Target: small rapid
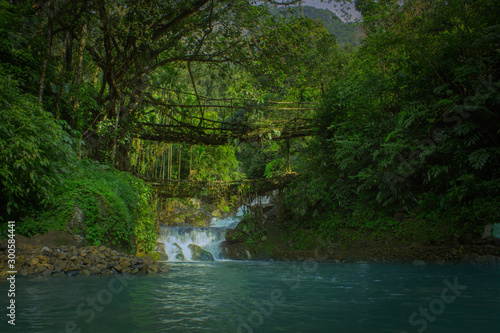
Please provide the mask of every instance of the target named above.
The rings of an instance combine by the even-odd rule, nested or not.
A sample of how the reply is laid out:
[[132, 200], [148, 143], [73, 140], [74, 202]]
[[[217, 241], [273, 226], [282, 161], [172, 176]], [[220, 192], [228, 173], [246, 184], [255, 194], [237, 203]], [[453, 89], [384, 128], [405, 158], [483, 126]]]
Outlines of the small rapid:
[[208, 261], [224, 259], [221, 253], [220, 245], [224, 241], [227, 230], [235, 228], [242, 219], [247, 208], [243, 204], [234, 215], [224, 218], [212, 218], [209, 227], [178, 227], [160, 226], [160, 240], [164, 245], [165, 251], [169, 261]]

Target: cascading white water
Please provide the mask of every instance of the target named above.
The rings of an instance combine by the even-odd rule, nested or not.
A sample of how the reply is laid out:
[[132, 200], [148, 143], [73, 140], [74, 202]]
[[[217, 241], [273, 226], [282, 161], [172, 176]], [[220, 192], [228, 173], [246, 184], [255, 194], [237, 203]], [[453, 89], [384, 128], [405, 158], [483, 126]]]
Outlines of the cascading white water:
[[[242, 219], [245, 213], [249, 209], [246, 205], [242, 205], [237, 211], [235, 215], [224, 218], [212, 218], [209, 227], [170, 227], [162, 226], [160, 230], [160, 241], [164, 244], [166, 253], [170, 261], [192, 261], [193, 255], [197, 251], [196, 246], [198, 246], [205, 251], [210, 252], [215, 260], [221, 260], [220, 245], [225, 239], [226, 230], [235, 228]], [[256, 199], [251, 203], [248, 206], [253, 206], [254, 204], [269, 203], [269, 197], [262, 197]]]
[[207, 227], [203, 228], [189, 227], [162, 227], [160, 231], [160, 237], [165, 246], [165, 251], [170, 261], [191, 261], [193, 254], [191, 244], [198, 245], [204, 250], [210, 252], [216, 260], [220, 259], [220, 245], [225, 239], [226, 231], [230, 228], [220, 227]]
[[229, 217], [223, 218], [217, 218], [213, 217], [210, 223], [210, 227], [223, 228], [234, 228], [240, 222], [243, 217], [246, 210], [247, 210], [246, 206], [242, 205], [237, 211], [235, 215]]
[[210, 252], [216, 261], [222, 259], [220, 253], [220, 245], [225, 239], [226, 231], [235, 227], [242, 220], [245, 209], [242, 205], [235, 215], [222, 219], [218, 218], [212, 218], [209, 227], [161, 227], [160, 234], [160, 241], [164, 244], [166, 253], [170, 261], [191, 261], [193, 254], [193, 247], [191, 244], [200, 246], [204, 250]]

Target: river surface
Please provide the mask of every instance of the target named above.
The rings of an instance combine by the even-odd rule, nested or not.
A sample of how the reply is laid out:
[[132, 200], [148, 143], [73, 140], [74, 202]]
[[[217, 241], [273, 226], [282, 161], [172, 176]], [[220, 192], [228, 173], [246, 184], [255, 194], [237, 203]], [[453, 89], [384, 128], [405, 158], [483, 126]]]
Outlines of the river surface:
[[6, 314], [8, 284], [2, 278], [0, 303], [1, 313], [0, 332], [166, 332], [284, 332], [288, 333], [323, 332], [440, 332], [500, 333], [500, 269], [494, 267], [455, 265], [363, 264], [341, 264], [306, 262], [300, 263], [241, 261], [217, 261], [213, 262], [169, 262], [170, 271], [162, 274], [121, 278], [97, 276], [85, 277], [54, 277], [47, 279], [16, 279], [16, 326], [8, 326]]

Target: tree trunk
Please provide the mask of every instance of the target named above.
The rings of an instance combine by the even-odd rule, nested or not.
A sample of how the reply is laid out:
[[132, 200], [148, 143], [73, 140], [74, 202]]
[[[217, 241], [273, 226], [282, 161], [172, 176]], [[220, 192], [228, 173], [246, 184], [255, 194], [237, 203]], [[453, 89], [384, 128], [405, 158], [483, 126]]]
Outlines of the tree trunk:
[[[58, 85], [58, 90], [56, 94], [56, 100], [54, 108], [56, 113], [56, 119], [59, 119], [61, 116], [59, 107], [61, 98], [62, 92], [64, 88], [63, 83], [63, 79], [65, 76], [65, 72], [68, 72], [71, 67], [72, 55], [70, 55], [72, 52], [72, 42], [69, 31], [66, 31], [64, 39], [65, 51], [61, 53], [61, 63], [59, 67], [58, 80], [57, 87]], [[67, 114], [66, 115], [62, 115], [62, 119], [66, 120], [70, 125], [74, 125], [70, 121], [71, 117]], [[68, 65], [68, 61], [70, 62]]]
[[38, 100], [41, 105], [43, 101], [43, 95], [46, 75], [47, 71], [47, 67], [51, 56], [51, 48], [53, 36], [53, 15], [54, 7], [52, 2], [50, 2], [49, 5], [48, 25], [47, 38], [47, 43], [46, 47], [45, 58], [42, 64], [42, 69], [40, 79]]
[[178, 160], [178, 180], [182, 179], [181, 178], [181, 160], [182, 146], [180, 145], [179, 144]]
[[290, 152], [290, 140], [287, 140], [287, 170], [285, 171], [290, 172], [291, 172], [291, 168], [290, 157], [291, 159]]
[[[84, 52], [86, 40], [85, 35], [87, 27], [87, 23], [84, 23], [80, 32], [80, 38], [78, 50], [78, 59], [75, 78], [74, 83], [74, 85], [78, 87], [81, 84], [83, 75], [83, 68]], [[80, 101], [78, 98], [75, 98], [73, 102], [73, 111], [77, 111], [79, 107]]]

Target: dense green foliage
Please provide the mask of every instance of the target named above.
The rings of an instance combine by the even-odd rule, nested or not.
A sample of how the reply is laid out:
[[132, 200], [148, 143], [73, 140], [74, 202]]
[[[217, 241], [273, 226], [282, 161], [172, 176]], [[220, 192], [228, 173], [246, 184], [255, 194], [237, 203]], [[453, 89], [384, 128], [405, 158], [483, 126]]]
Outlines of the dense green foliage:
[[[139, 4], [117, 1], [75, 1], [0, 2], [0, 136], [1, 220], [17, 220], [17, 233], [31, 235], [53, 229], [63, 229], [84, 235], [89, 243], [106, 244], [143, 251], [153, 251], [155, 232], [149, 188], [143, 182], [117, 169], [150, 178], [209, 180], [234, 180], [245, 176], [236, 155], [238, 141], [219, 146], [189, 145], [179, 140], [174, 143], [141, 141], [141, 135], [150, 133], [142, 125], [151, 124], [189, 129], [188, 135], [225, 127], [227, 119], [232, 119], [239, 111], [242, 121], [247, 121], [247, 106], [268, 106], [269, 101], [316, 101], [337, 65], [335, 57], [328, 57], [337, 51], [337, 45], [322, 26], [307, 19], [283, 20], [271, 15], [265, 5], [254, 5], [245, 0], [216, 2], [205, 0], [187, 2], [155, 1]], [[283, 144], [269, 146], [266, 176], [283, 169]], [[256, 111], [251, 121], [279, 120], [278, 116]], [[316, 69], [323, 61], [332, 64], [329, 71]], [[78, 216], [85, 216], [83, 224], [75, 224]]]
[[145, 252], [153, 251], [156, 244], [156, 226], [151, 205], [151, 189], [141, 180], [134, 177], [129, 173], [117, 171], [105, 165], [101, 165], [90, 162], [82, 162], [77, 171], [63, 181], [57, 189], [54, 208], [41, 215], [31, 226], [24, 231], [28, 233], [42, 233], [51, 229], [66, 229], [71, 228], [73, 233], [84, 235], [89, 243], [98, 245], [103, 244], [111, 244], [127, 250], [134, 249]]
[[11, 219], [17, 219], [31, 212], [33, 208], [43, 208], [52, 203], [54, 190], [64, 175], [71, 171], [71, 165], [76, 158], [71, 147], [72, 139], [61, 127], [61, 123], [56, 121], [51, 115], [40, 107], [33, 95], [20, 92], [19, 83], [0, 66], [0, 107], [2, 111], [0, 115], [0, 178], [2, 190], [0, 194], [0, 206], [6, 207], [7, 215], [0, 216], [0, 220]]
[[[156, 228], [149, 203], [150, 189], [143, 182], [127, 173], [120, 172], [107, 167], [79, 163], [72, 148], [73, 140], [63, 129], [64, 121], [57, 121], [47, 112], [43, 110], [30, 94], [20, 92], [16, 81], [9, 76], [1, 75], [0, 101], [3, 111], [0, 115], [2, 119], [0, 147], [2, 192], [1, 197], [2, 206], [7, 207], [7, 217], [11, 220], [21, 220], [16, 229], [19, 234], [32, 235], [54, 229], [65, 230], [73, 215], [76, 208], [81, 209], [85, 222], [81, 230], [70, 230], [76, 233], [83, 233], [89, 242], [96, 244], [111, 243], [126, 249], [137, 248], [148, 251], [153, 251], [156, 241]], [[40, 216], [35, 212], [49, 210]]]
[[[73, 0], [69, 1], [14, 2], [0, 1], [0, 169], [2, 220], [18, 220], [21, 234], [31, 234], [57, 228], [84, 234], [91, 244], [112, 243], [122, 248], [153, 251], [155, 232], [149, 187], [130, 174], [148, 178], [178, 180], [227, 180], [267, 177], [295, 170], [303, 174], [288, 191], [289, 220], [300, 230], [293, 237], [313, 240], [318, 232], [328, 236], [339, 226], [368, 230], [387, 230], [400, 227], [401, 215], [426, 223], [437, 239], [455, 231], [475, 230], [482, 224], [499, 218], [499, 111], [500, 25], [496, 0], [463, 0], [355, 1], [365, 18], [359, 26], [343, 23], [327, 11], [307, 7], [276, 10], [245, 0], [212, 2], [208, 0], [176, 1], [155, 0], [146, 2]], [[295, 121], [314, 119], [314, 137], [265, 142], [266, 136], [281, 136], [282, 124], [296, 117]], [[194, 138], [203, 137], [207, 141], [224, 131], [237, 132], [250, 123], [262, 126], [255, 134], [262, 142], [243, 144], [233, 137], [215, 146]], [[74, 227], [74, 216], [80, 210], [86, 215], [85, 224]], [[176, 136], [165, 136], [164, 129], [176, 130]], [[321, 103], [317, 111], [303, 107]]]
[[448, 235], [463, 229], [476, 230], [486, 223], [500, 219], [498, 208], [500, 201], [500, 181], [498, 169], [500, 154], [498, 139], [499, 129], [500, 27], [498, 17], [498, 4], [493, 1], [425, 1], [414, 0], [401, 3], [394, 1], [371, 3], [363, 26], [368, 35], [362, 46], [353, 53], [341, 78], [332, 83], [317, 116], [317, 136], [308, 157], [312, 171], [303, 175], [289, 196], [290, 207], [297, 216], [313, 216], [313, 220], [305, 217], [309, 226], [326, 230], [339, 225], [355, 226], [391, 218], [395, 213], [426, 219], [430, 223], [450, 224]]

